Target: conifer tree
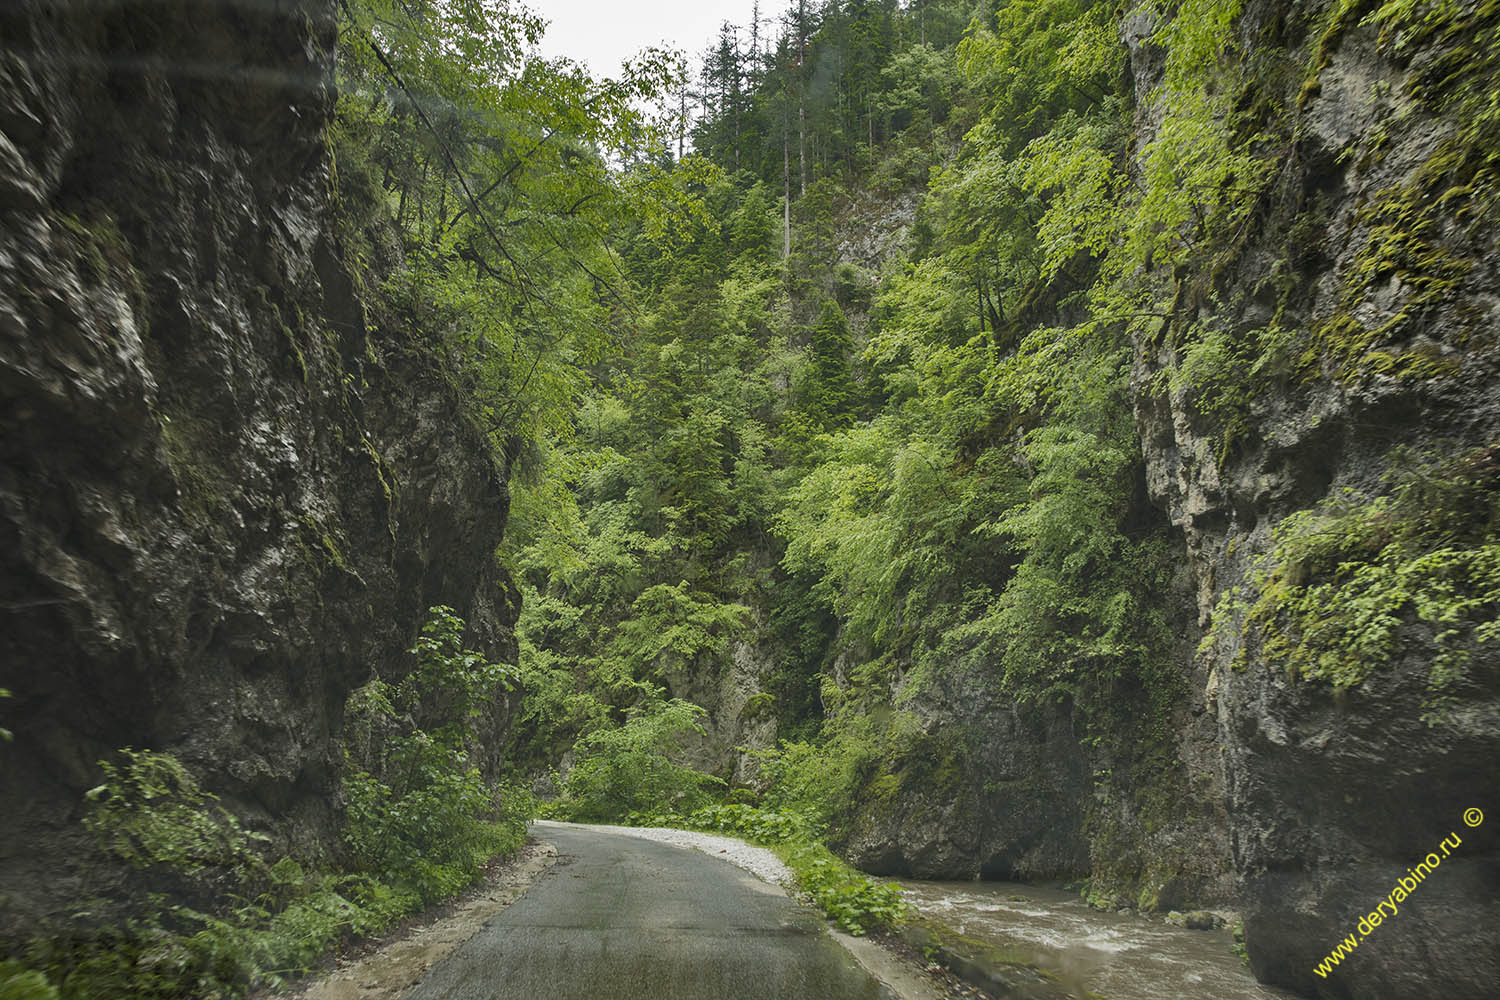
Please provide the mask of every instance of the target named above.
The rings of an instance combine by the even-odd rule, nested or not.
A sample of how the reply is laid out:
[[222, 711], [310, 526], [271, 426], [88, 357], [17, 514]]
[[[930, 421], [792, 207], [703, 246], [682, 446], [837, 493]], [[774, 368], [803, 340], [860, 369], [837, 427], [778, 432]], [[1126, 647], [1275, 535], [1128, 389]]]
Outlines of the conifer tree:
[[829, 298], [823, 304], [819, 318], [811, 333], [809, 352], [809, 375], [806, 393], [806, 411], [822, 427], [828, 429], [850, 425], [853, 421], [854, 384], [849, 366], [852, 343], [846, 318], [836, 302]]

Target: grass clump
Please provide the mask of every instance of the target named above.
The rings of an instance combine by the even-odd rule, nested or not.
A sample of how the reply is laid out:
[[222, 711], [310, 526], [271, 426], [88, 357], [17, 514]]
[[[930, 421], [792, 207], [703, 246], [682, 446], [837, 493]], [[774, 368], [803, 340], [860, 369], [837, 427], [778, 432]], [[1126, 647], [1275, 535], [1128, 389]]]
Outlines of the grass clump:
[[26, 968], [19, 962], [12, 960], [0, 961], [0, 1000], [58, 1000], [58, 992], [41, 973]]

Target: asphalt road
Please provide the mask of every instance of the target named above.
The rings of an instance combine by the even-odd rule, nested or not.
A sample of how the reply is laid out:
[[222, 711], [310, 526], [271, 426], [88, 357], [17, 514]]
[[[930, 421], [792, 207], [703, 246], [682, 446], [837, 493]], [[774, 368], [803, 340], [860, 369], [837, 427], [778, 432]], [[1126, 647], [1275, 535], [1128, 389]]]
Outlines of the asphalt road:
[[559, 851], [559, 860], [519, 899], [438, 964], [406, 996], [406, 1000], [500, 1000], [504, 998], [583, 1000], [891, 1000], [891, 995], [824, 931], [821, 917], [741, 869], [694, 851], [615, 834], [549, 827], [545, 836]]

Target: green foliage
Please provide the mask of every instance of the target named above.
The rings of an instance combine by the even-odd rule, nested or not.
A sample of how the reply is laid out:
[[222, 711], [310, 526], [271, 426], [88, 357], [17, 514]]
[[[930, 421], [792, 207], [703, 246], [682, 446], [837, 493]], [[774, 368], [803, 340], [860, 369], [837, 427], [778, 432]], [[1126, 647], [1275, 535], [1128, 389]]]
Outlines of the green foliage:
[[[901, 663], [906, 696], [945, 672], [975, 670], [1018, 698], [1079, 696], [1087, 710], [1108, 711], [1116, 681], [1161, 683], [1164, 630], [1145, 581], [1162, 581], [1167, 566], [1161, 545], [1132, 524], [1137, 455], [1126, 386], [1127, 328], [1107, 320], [1049, 327], [1020, 318], [1053, 310], [1092, 276], [1088, 259], [1105, 260], [1095, 311], [1133, 307], [1113, 250], [1147, 227], [1119, 204], [1128, 186], [1119, 166], [1127, 140], [1128, 104], [1119, 89], [1121, 54], [1107, 7], [1096, 3], [1030, 2], [1003, 4], [992, 23], [979, 20], [958, 50], [958, 63], [986, 109], [954, 163], [934, 178], [927, 209], [938, 222], [932, 255], [887, 278], [876, 302], [874, 331], [863, 355], [888, 394], [882, 413], [824, 441], [820, 461], [791, 491], [776, 528], [785, 540], [787, 571], [816, 578], [842, 623], [845, 647], [862, 650], [854, 684], [880, 684]], [[1165, 233], [1180, 224], [1163, 203], [1148, 231]], [[1169, 39], [1186, 65], [1199, 34]], [[1162, 199], [1182, 180], [1161, 166]], [[1183, 163], [1189, 155], [1173, 124], [1158, 140], [1180, 144]], [[1200, 191], [1197, 204], [1208, 219], [1209, 194]], [[863, 695], [851, 710], [869, 711]], [[1188, 70], [1173, 78], [1187, 88]]]
[[876, 882], [856, 872], [821, 844], [813, 842], [791, 842], [778, 849], [779, 856], [792, 869], [800, 888], [844, 930], [857, 936], [868, 932], [897, 926], [907, 918], [911, 908], [902, 897], [899, 884]]
[[775, 845], [816, 840], [820, 831], [815, 821], [805, 814], [793, 811], [767, 809], [741, 803], [728, 803], [720, 805], [710, 805], [695, 811], [677, 822], [690, 829], [731, 834], [758, 844]]
[[449, 895], [473, 881], [484, 859], [515, 849], [523, 840], [530, 807], [520, 792], [488, 783], [472, 760], [480, 745], [475, 724], [493, 708], [501, 692], [513, 689], [513, 672], [462, 646], [463, 623], [449, 607], [433, 607], [411, 652], [416, 666], [396, 688], [376, 679], [351, 694], [346, 711], [348, 770], [343, 781], [348, 810], [345, 839], [357, 870], [409, 890], [424, 904]]
[[[1187, 416], [1203, 447], [1187, 460], [1227, 467], [1260, 432], [1267, 391], [1296, 392], [1302, 379], [1447, 378], [1457, 370], [1445, 347], [1407, 343], [1416, 332], [1460, 344], [1485, 335], [1466, 318], [1434, 322], [1471, 277], [1494, 209], [1494, 62], [1495, 4], [1338, 1], [1267, 24], [1237, 0], [1111, 5], [1094, 0], [1003, 0], [994, 4], [799, 5], [770, 50], [749, 56], [724, 31], [704, 64], [704, 110], [683, 153], [632, 175], [675, 209], [615, 222], [622, 296], [635, 310], [617, 356], [603, 357], [564, 392], [578, 416], [549, 430], [537, 479], [517, 487], [509, 564], [522, 581], [521, 656], [526, 756], [539, 768], [573, 745], [591, 754], [575, 791], [591, 817], [688, 815], [682, 822], [746, 833], [769, 813], [804, 815], [833, 840], [924, 782], [961, 796], [978, 787], [965, 734], [926, 732], [905, 709], [934, 691], [975, 690], [1008, 702], [1065, 702], [1120, 774], [1102, 777], [1091, 834], [1106, 852], [1128, 833], [1102, 819], [1115, 784], [1134, 788], [1142, 827], [1172, 813], [1180, 776], [1173, 716], [1184, 692], [1164, 611], [1175, 567], [1168, 528], [1146, 495], [1136, 412], [1162, 403]], [[1288, 520], [1256, 596], [1238, 610], [1300, 674], [1346, 684], [1426, 628], [1437, 651], [1433, 697], [1457, 690], [1474, 643], [1487, 641], [1493, 569], [1487, 536], [1382, 530], [1418, 521], [1396, 500], [1360, 500]], [[1308, 276], [1322, 273], [1331, 196], [1317, 192], [1295, 114], [1348, 29], [1364, 20], [1378, 28], [1380, 51], [1412, 68], [1411, 100], [1462, 125], [1401, 185], [1358, 209], [1355, 258], [1332, 316], [1306, 318]], [[761, 756], [761, 809], [675, 805], [702, 791], [651, 729], [666, 697], [693, 692], [745, 651], [777, 661], [743, 718], [776, 716], [782, 747]], [[864, 230], [925, 183], [905, 250], [872, 263]], [[1149, 95], [1132, 92], [1120, 27], [1127, 15], [1165, 60], [1163, 78]], [[1247, 248], [1285, 242], [1286, 254], [1256, 288], [1231, 287]], [[1393, 322], [1366, 330], [1370, 294], [1399, 299]], [[641, 756], [650, 788], [604, 762], [613, 753]], [[1100, 873], [1108, 881], [1163, 881], [1152, 863]], [[1141, 364], [1162, 369], [1151, 382], [1132, 381]], [[1336, 620], [1316, 615], [1329, 602], [1350, 612]], [[1306, 36], [1307, 53], [1279, 42]]]
[[356, 863], [365, 870], [410, 884], [425, 903], [451, 894], [472, 881], [482, 860], [517, 845], [517, 838], [483, 819], [496, 805], [477, 770], [436, 743], [418, 736], [403, 741], [391, 751], [388, 763], [400, 778], [388, 784], [359, 771], [345, 781], [349, 825], [346, 839]]
[[[339, 943], [381, 931], [411, 912], [467, 886], [487, 859], [520, 846], [535, 805], [529, 792], [485, 781], [470, 760], [477, 743], [476, 724], [512, 684], [513, 673], [462, 647], [463, 622], [448, 608], [435, 607], [411, 651], [415, 667], [398, 686], [374, 681], [351, 694], [346, 710], [346, 839], [355, 871], [316, 870], [289, 856], [270, 864], [255, 848], [267, 839], [244, 830], [171, 754], [127, 749], [100, 765], [105, 781], [89, 792], [86, 824], [105, 849], [139, 867], [156, 866], [199, 881], [213, 909], [193, 909], [156, 895], [123, 925], [76, 937], [61, 935], [34, 941], [27, 960], [55, 983], [59, 992], [16, 993], [21, 996], [76, 998], [234, 998], [309, 968]], [[14, 989], [36, 987], [36, 975], [16, 972]], [[0, 975], [0, 992], [13, 985]], [[425, 719], [431, 732], [415, 727]]]
[[568, 775], [563, 798], [554, 807], [556, 815], [580, 821], [621, 820], [632, 813], [691, 812], [707, 804], [711, 793], [725, 784], [721, 780], [674, 761], [694, 734], [702, 735], [701, 719], [706, 713], [700, 706], [678, 699], [641, 707], [619, 727], [600, 729], [581, 737], [574, 746], [575, 763]]
[[613, 338], [611, 310], [625, 302], [617, 258], [600, 236], [628, 213], [654, 218], [670, 195], [648, 171], [629, 179], [609, 167], [610, 156], [629, 162], [656, 156], [666, 138], [641, 108], [682, 80], [678, 59], [660, 50], [645, 50], [614, 79], [596, 79], [569, 60], [542, 60], [529, 53], [546, 23], [522, 7], [499, 0], [354, 0], [340, 5], [338, 105], [333, 141], [338, 169], [341, 220], [355, 257], [375, 251], [365, 227], [394, 225], [405, 250], [404, 267], [369, 278], [384, 283], [384, 300], [429, 349], [438, 349], [470, 418], [493, 438], [497, 453], [513, 452], [513, 444], [566, 426], [573, 397], [583, 386], [582, 366], [595, 361]]
[[877, 720], [854, 713], [835, 713], [817, 743], [783, 740], [776, 749], [753, 752], [752, 756], [759, 768], [759, 784], [764, 787], [762, 803], [765, 808], [808, 817], [817, 828], [837, 836], [845, 829], [851, 813], [861, 808], [860, 790], [872, 775], [886, 772], [885, 765], [899, 755], [899, 748], [915, 730], [915, 721], [903, 715]]
[[1296, 677], [1327, 682], [1337, 689], [1353, 687], [1411, 651], [1419, 650], [1428, 667], [1427, 721], [1437, 724], [1466, 675], [1476, 645], [1500, 638], [1500, 481], [1493, 447], [1441, 464], [1423, 463], [1396, 476], [1389, 493], [1369, 499], [1345, 490], [1316, 507], [1287, 517], [1276, 528], [1276, 544], [1250, 576], [1250, 598], [1227, 597], [1216, 614], [1218, 633], [1205, 641], [1221, 641], [1223, 628], [1243, 614], [1243, 627], [1259, 634], [1262, 657]]
[[1063, 123], [1027, 146], [1022, 158], [1021, 183], [1031, 192], [1050, 196], [1036, 228], [1036, 238], [1044, 257], [1039, 276], [1044, 281], [1053, 279], [1081, 253], [1100, 258], [1111, 245], [1118, 230], [1119, 197], [1124, 179], [1114, 164], [1120, 139], [1117, 122], [1077, 118]]
[[172, 923], [169, 916], [158, 912], [127, 921], [123, 926], [107, 928], [86, 939], [54, 938], [35, 943], [26, 956], [32, 966], [46, 970], [62, 1000], [168, 1000], [189, 996], [215, 1000], [244, 996], [249, 986], [240, 948], [228, 953], [201, 945], [190, 928]]
[[16, 960], [0, 960], [0, 1000], [59, 1000], [59, 993], [40, 972], [28, 969]]
[[1257, 205], [1259, 193], [1270, 178], [1276, 161], [1266, 154], [1265, 136], [1249, 131], [1248, 115], [1233, 106], [1238, 90], [1235, 65], [1226, 58], [1226, 42], [1241, 11], [1239, 0], [1185, 0], [1156, 36], [1168, 51], [1165, 80], [1152, 95], [1164, 117], [1142, 159], [1147, 190], [1133, 214], [1128, 253], [1133, 262], [1181, 261], [1240, 230]]
[[[419, 900], [364, 877], [308, 872], [295, 860], [285, 857], [271, 867], [263, 891], [220, 916], [175, 906], [165, 917], [160, 943], [184, 970], [196, 967], [210, 970], [209, 974], [200, 973], [200, 989], [215, 981], [228, 986], [230, 996], [240, 984], [274, 983], [309, 969], [341, 942], [381, 931], [419, 906]], [[169, 934], [164, 927], [178, 928]]]
[[432, 727], [442, 742], [454, 748], [474, 739], [469, 727], [493, 706], [500, 693], [515, 690], [516, 674], [512, 668], [488, 662], [483, 656], [463, 648], [462, 639], [464, 624], [450, 607], [436, 606], [429, 609], [429, 615], [411, 652], [417, 665], [403, 680], [399, 700], [402, 707], [436, 723]]
[[[1076, 698], [1102, 731], [1143, 707], [1153, 720], [1119, 739], [1165, 742], [1173, 686], [1155, 594], [1170, 567], [1159, 533], [1141, 517], [1128, 365], [1135, 324], [1113, 315], [1155, 309], [1138, 279], [1153, 253], [1189, 254], [1245, 218], [1235, 187], [1259, 181], [1262, 161], [1193, 74], [1234, 75], [1205, 38], [1233, 23], [1234, 11], [1198, 31], [1163, 32], [1176, 66], [1150, 194], [1138, 195], [1126, 172], [1132, 108], [1113, 9], [1091, 0], [1024, 0], [981, 12], [960, 44], [969, 10], [943, 3], [888, 15], [829, 8], [821, 25], [795, 23], [791, 43], [835, 58], [833, 74], [871, 98], [867, 107], [827, 109], [784, 50], [748, 70], [722, 45], [709, 60], [714, 93], [697, 144], [724, 172], [710, 178], [691, 156], [667, 174], [695, 208], [632, 228], [625, 265], [643, 313], [625, 352], [599, 366], [572, 428], [549, 439], [544, 479], [518, 490], [512, 564], [523, 582], [521, 650], [527, 754], [539, 765], [606, 732], [610, 752], [636, 753], [634, 720], [654, 716], [660, 686], [680, 695], [692, 679], [720, 671], [733, 640], [771, 637], [783, 655], [767, 684], [782, 736], [802, 735], [765, 759], [767, 807], [804, 813], [836, 835], [858, 821], [861, 808], [889, 808], [906, 781], [933, 780], [956, 792], [966, 786], [967, 749], [926, 735], [898, 706], [958, 674], [1015, 699]], [[861, 200], [845, 181], [876, 176], [888, 159], [902, 176], [921, 181], [933, 170], [911, 259], [888, 261], [875, 286], [840, 255]], [[642, 794], [597, 762], [583, 776], [617, 791], [582, 787], [601, 817], [665, 811], [664, 790]], [[768, 199], [791, 189], [789, 252], [778, 274], [767, 251], [779, 220]], [[743, 138], [752, 132], [787, 148], [764, 158]], [[957, 151], [936, 163], [933, 148]]]
[[251, 896], [218, 916], [160, 902], [115, 933], [69, 943], [58, 941], [37, 945], [39, 963], [56, 972], [63, 997], [117, 997], [238, 996], [249, 986], [307, 966], [341, 938], [378, 929], [398, 914], [389, 909], [368, 909], [346, 898], [345, 878], [329, 874], [310, 876], [290, 857], [268, 867], [250, 846], [255, 837], [242, 832], [236, 819], [199, 788], [191, 775], [172, 755], [127, 749], [120, 751], [121, 763], [100, 762], [106, 781], [89, 792], [90, 812], [85, 822], [106, 849], [138, 866], [162, 866], [191, 875], [210, 867], [227, 872], [230, 883]]
[[951, 118], [957, 84], [949, 55], [972, 11], [972, 5], [954, 0], [935, 0], [904, 6], [889, 0], [861, 0], [848, 4], [797, 4], [788, 10], [775, 43], [764, 46], [763, 24], [736, 29], [727, 24], [705, 56], [702, 72], [702, 114], [691, 131], [694, 148], [731, 171], [742, 171], [779, 188], [785, 166], [798, 193], [815, 177], [867, 174], [887, 143], [906, 134], [924, 142]]
[[693, 664], [706, 655], [722, 653], [731, 636], [742, 630], [749, 613], [749, 608], [738, 604], [722, 604], [692, 590], [685, 581], [674, 586], [660, 584], [646, 589], [632, 602], [630, 617], [621, 623], [615, 638], [616, 654], [622, 662], [636, 665], [641, 675], [659, 675], [664, 671]]
[[214, 804], [218, 797], [202, 790], [190, 772], [171, 754], [125, 748], [117, 753], [118, 761], [98, 761], [105, 780], [85, 795], [91, 805], [84, 823], [104, 849], [138, 867], [164, 865], [190, 872], [212, 867], [242, 870], [255, 859], [252, 842], [266, 838], [242, 830], [235, 816]]
[[823, 303], [819, 319], [811, 331], [810, 358], [801, 391], [803, 406], [813, 424], [821, 429], [846, 426], [853, 421], [852, 405], [855, 389], [849, 366], [852, 343], [845, 317], [835, 301], [829, 300]]
[[161, 897], [153, 897], [151, 909], [117, 927], [104, 928], [84, 937], [59, 936], [35, 941], [26, 955], [30, 965], [47, 971], [56, 985], [56, 992], [35, 994], [71, 1000], [175, 1000], [186, 996], [215, 1000], [245, 996], [255, 985], [277, 986], [287, 977], [307, 971], [333, 947], [352, 938], [382, 931], [418, 906], [417, 898], [363, 877], [306, 871], [293, 859], [284, 858], [252, 880], [241, 884], [232, 904], [210, 914], [179, 905], [166, 906]]

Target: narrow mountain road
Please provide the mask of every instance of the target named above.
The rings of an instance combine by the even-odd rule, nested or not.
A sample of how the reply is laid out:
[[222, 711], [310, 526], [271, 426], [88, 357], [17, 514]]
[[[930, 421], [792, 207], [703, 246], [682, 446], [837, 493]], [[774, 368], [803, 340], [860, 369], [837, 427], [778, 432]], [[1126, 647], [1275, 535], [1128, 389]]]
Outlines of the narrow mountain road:
[[821, 917], [748, 873], [698, 852], [616, 834], [549, 825], [544, 835], [559, 851], [558, 861], [517, 901], [439, 963], [407, 995], [407, 1000], [496, 1000], [550, 998], [581, 1000], [889, 1000], [893, 996], [825, 932]]

